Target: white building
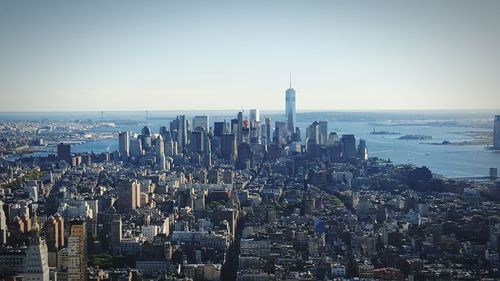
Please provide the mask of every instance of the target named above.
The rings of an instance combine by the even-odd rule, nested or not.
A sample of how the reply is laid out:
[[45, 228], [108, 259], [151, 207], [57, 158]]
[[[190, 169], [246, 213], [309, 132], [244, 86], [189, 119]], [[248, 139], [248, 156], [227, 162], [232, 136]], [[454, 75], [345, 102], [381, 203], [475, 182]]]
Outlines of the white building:
[[250, 109], [250, 126], [254, 127], [255, 122], [260, 122], [260, 116], [259, 109]]
[[156, 225], [150, 225], [146, 226], [142, 226], [141, 228], [143, 236], [149, 239], [153, 239], [155, 236], [159, 234], [160, 227]]

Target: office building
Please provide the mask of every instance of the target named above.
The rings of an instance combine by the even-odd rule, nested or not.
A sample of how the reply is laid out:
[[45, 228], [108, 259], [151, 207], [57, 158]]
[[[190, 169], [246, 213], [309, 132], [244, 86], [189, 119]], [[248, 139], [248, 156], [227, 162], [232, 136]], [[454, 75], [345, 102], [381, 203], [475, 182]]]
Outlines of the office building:
[[209, 131], [209, 117], [205, 115], [201, 116], [195, 116], [193, 120], [192, 126], [192, 130], [195, 131], [197, 131], [203, 129], [207, 134]]
[[319, 140], [318, 144], [323, 145], [327, 145], [328, 133], [328, 122], [326, 121], [319, 121]]
[[277, 121], [275, 123], [275, 128], [273, 136], [273, 142], [277, 144], [285, 144], [287, 141], [287, 122]]
[[146, 134], [142, 134], [138, 136], [138, 140], [139, 140], [142, 146], [143, 150], [148, 151], [152, 146], [152, 141], [153, 137], [152, 136], [144, 135]]
[[496, 149], [500, 149], [500, 115], [496, 115], [494, 119], [494, 124], [493, 143], [493, 147]]
[[351, 134], [347, 134], [349, 135], [342, 135], [341, 139], [342, 145], [342, 157], [345, 159], [352, 159], [356, 158], [357, 155], [356, 144], [355, 136]]
[[243, 143], [238, 146], [238, 155], [236, 165], [236, 169], [243, 170], [252, 168], [254, 163], [254, 154], [250, 144], [248, 143]]
[[165, 126], [160, 126], [159, 133], [159, 134], [165, 138], [165, 135], [170, 133], [167, 129], [167, 127]]
[[225, 134], [222, 136], [221, 143], [221, 150], [222, 158], [228, 161], [234, 161], [237, 156], [237, 146], [236, 139], [234, 134]]
[[291, 74], [290, 77], [290, 85], [288, 89], [286, 90], [285, 95], [285, 112], [287, 123], [287, 127], [289, 132], [292, 133], [295, 131], [296, 119], [296, 93], [291, 84]]
[[177, 133], [177, 142], [180, 150], [182, 151], [186, 146], [188, 142], [188, 123], [185, 115], [181, 115], [177, 116], [177, 124], [178, 128]]
[[242, 143], [243, 139], [243, 112], [239, 112], [237, 116], [237, 121], [236, 134], [236, 138], [237, 144], [238, 144]]
[[226, 133], [226, 123], [224, 122], [214, 122], [214, 129], [213, 133], [215, 137], [222, 137], [223, 134]]
[[165, 155], [162, 155], [157, 158], [159, 158], [158, 160], [159, 170], [163, 171], [168, 170], [169, 170], [170, 167], [169, 164]]
[[321, 144], [319, 143], [320, 139], [320, 126], [319, 122], [315, 121], [312, 124], [307, 127], [306, 132], [306, 142], [313, 141], [314, 141], [315, 144]]
[[265, 137], [267, 142], [265, 143], [271, 143], [272, 141], [272, 135], [271, 120], [270, 118], [266, 118], [265, 121]]
[[165, 152], [166, 156], [171, 157], [173, 157], [177, 155], [178, 154], [177, 147], [177, 142], [171, 139], [166, 141], [165, 141], [164, 145], [165, 149]]
[[140, 139], [136, 138], [132, 138], [131, 140], [130, 138], [130, 144], [129, 149], [130, 147], [129, 155], [132, 157], [139, 157], [143, 155], [144, 154], [143, 145]]
[[297, 127], [295, 128], [295, 132], [296, 133], [292, 134], [292, 141], [297, 142], [301, 142], [301, 132], [299, 127]]
[[23, 276], [22, 280], [27, 281], [49, 281], [48, 251], [47, 246], [45, 240], [40, 237], [37, 228], [32, 235], [30, 239], [30, 244], [26, 252], [26, 256], [24, 262]]
[[57, 154], [58, 160], [62, 161], [66, 161], [67, 163], [71, 163], [71, 148], [70, 144], [67, 144], [61, 143], [57, 145]]
[[255, 123], [258, 122], [260, 122], [260, 118], [259, 109], [250, 109], [250, 127], [255, 127]]
[[204, 142], [205, 132], [203, 131], [192, 131], [190, 135], [190, 137], [189, 150], [192, 152], [202, 153], [204, 150]]
[[46, 243], [50, 251], [56, 251], [64, 246], [64, 219], [58, 212], [53, 216], [49, 216], [45, 225], [44, 228], [46, 235]]
[[331, 132], [328, 137], [328, 145], [331, 146], [336, 144], [339, 140], [338, 136], [336, 132]]
[[236, 119], [231, 119], [230, 124], [229, 133], [237, 135], [238, 121], [237, 117]]
[[68, 281], [87, 281], [87, 240], [86, 225], [84, 221], [79, 220], [75, 220], [70, 222], [70, 235], [68, 239]]
[[112, 248], [114, 248], [119, 247], [122, 240], [122, 222], [121, 217], [118, 217], [118, 218], [114, 220], [111, 222], [110, 233], [110, 243]]
[[241, 143], [244, 142], [249, 142], [250, 140], [250, 129], [249, 120], [245, 118], [243, 121], [242, 132], [242, 139]]
[[169, 124], [169, 131], [171, 132], [176, 131], [176, 133], [179, 129], [179, 118], [177, 117], [176, 119], [172, 120]]
[[142, 134], [142, 135], [150, 137], [151, 135], [152, 137], [152, 134], [151, 129], [147, 126], [146, 126], [141, 130]]
[[160, 135], [155, 139], [154, 143], [155, 153], [156, 156], [160, 157], [165, 155], [165, 146], [164, 141], [162, 135]]
[[358, 155], [357, 157], [362, 160], [367, 160], [368, 158], [368, 149], [366, 145], [366, 141], [364, 139], [360, 139], [358, 147]]
[[126, 131], [124, 132], [120, 132], [119, 135], [119, 150], [120, 156], [123, 161], [126, 161], [130, 155], [129, 152], [130, 152], [129, 133], [130, 132]]
[[261, 134], [260, 121], [259, 123], [258, 121], [253, 124], [256, 126], [251, 127], [250, 130], [250, 142], [256, 144], [260, 143], [261, 141]]
[[119, 183], [117, 187], [118, 191], [117, 190], [118, 196], [118, 203], [119, 209], [123, 212], [128, 212], [132, 210], [140, 207], [140, 182], [134, 180], [130, 182], [123, 182]]
[[203, 160], [203, 164], [206, 168], [210, 168], [212, 165], [212, 146], [211, 141], [207, 134], [205, 133], [203, 133], [203, 138], [204, 142], [203, 149], [203, 156], [202, 154]]

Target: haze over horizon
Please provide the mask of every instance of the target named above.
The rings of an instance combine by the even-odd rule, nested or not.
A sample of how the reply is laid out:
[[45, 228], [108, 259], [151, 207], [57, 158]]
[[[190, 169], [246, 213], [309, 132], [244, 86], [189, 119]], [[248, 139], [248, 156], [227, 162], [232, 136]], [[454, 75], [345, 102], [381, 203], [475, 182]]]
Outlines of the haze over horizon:
[[290, 71], [293, 76], [292, 86], [297, 92], [297, 111], [373, 110], [498, 109], [500, 104], [500, 16], [500, 1], [449, 1], [317, 1], [313, 2], [291, 1], [212, 2], [194, 1], [185, 2], [155, 1], [140, 3], [129, 1], [4, 1], [0, 3], [0, 112], [43, 111], [209, 110], [231, 110], [243, 108], [258, 108], [262, 110], [282, 110]]

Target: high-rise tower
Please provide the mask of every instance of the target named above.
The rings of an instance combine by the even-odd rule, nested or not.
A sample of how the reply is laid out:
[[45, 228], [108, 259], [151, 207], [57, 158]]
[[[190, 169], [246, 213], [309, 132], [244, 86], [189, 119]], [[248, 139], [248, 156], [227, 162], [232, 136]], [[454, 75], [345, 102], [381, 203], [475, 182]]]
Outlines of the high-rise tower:
[[134, 209], [140, 208], [140, 184], [137, 180], [133, 180], [130, 182], [126, 181], [122, 182], [117, 185], [118, 194], [118, 205], [119, 209], [123, 212], [129, 212]]
[[75, 220], [70, 222], [70, 235], [68, 239], [68, 281], [87, 281], [87, 239], [86, 226], [84, 221]]
[[36, 221], [37, 225], [31, 234], [30, 240], [30, 244], [27, 250], [24, 264], [23, 275], [23, 280], [32, 281], [49, 281], [48, 251], [46, 241], [40, 237], [39, 232], [39, 227]]
[[288, 124], [287, 128], [290, 133], [292, 133], [295, 131], [296, 119], [296, 93], [291, 84], [291, 73], [290, 75], [290, 83], [289, 87], [286, 91], [285, 93], [286, 95], [285, 99], [286, 105], [285, 112]]
[[243, 112], [238, 112], [237, 119], [237, 125], [236, 136], [236, 140], [237, 144], [239, 144], [243, 142]]
[[260, 120], [260, 118], [259, 109], [250, 109], [250, 127], [255, 127], [256, 122], [259, 122]]
[[180, 150], [184, 149], [188, 142], [188, 134], [187, 136], [188, 126], [187, 121], [185, 115], [180, 115], [177, 117], [178, 131], [178, 135], [177, 140]]
[[130, 148], [129, 139], [129, 132], [127, 131], [123, 132], [120, 132], [119, 135], [119, 151], [121, 159], [125, 161], [129, 158], [129, 152]]
[[496, 149], [500, 149], [500, 115], [496, 115], [494, 119], [494, 126], [493, 143], [493, 147]]

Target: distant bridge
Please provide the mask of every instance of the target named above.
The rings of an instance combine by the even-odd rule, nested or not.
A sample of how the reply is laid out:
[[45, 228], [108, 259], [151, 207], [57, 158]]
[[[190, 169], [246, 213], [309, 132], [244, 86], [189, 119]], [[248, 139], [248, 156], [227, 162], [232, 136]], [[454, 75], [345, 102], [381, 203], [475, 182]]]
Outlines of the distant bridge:
[[448, 179], [459, 181], [483, 181], [481, 182], [492, 181], [499, 180], [500, 178], [500, 177], [496, 177], [485, 176], [481, 177], [464, 177], [450, 178]]

